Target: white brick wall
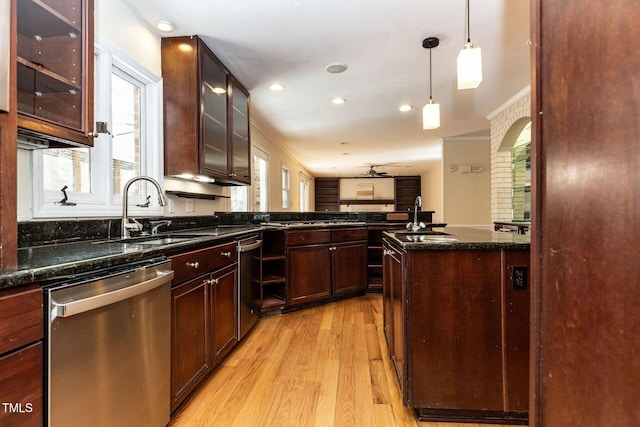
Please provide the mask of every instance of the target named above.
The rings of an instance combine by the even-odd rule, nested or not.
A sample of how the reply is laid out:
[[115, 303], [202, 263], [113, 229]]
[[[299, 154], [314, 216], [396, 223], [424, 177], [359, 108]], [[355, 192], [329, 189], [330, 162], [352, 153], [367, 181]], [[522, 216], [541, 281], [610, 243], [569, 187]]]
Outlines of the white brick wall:
[[491, 138], [491, 215], [492, 221], [512, 221], [512, 186], [511, 153], [510, 149], [515, 141], [507, 141], [504, 147], [503, 143], [509, 130], [517, 120], [531, 116], [531, 107], [530, 86], [521, 91], [495, 111], [489, 115]]

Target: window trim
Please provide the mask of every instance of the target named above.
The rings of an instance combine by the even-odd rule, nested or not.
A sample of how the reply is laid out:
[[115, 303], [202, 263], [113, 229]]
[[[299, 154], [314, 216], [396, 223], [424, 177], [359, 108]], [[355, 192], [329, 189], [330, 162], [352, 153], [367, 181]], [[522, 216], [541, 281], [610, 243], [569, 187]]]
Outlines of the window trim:
[[[252, 173], [255, 173], [255, 160], [256, 158], [260, 159], [264, 161], [266, 166], [266, 170], [264, 183], [261, 183], [262, 187], [264, 190], [264, 205], [260, 211], [264, 212], [268, 211], [269, 207], [269, 165], [270, 155], [268, 151], [260, 147], [254, 145], [252, 148]], [[257, 206], [255, 202], [255, 195], [256, 187], [255, 189], [256, 182], [252, 178], [251, 201], [252, 210], [256, 211]]]
[[310, 184], [311, 180], [309, 176], [302, 172], [299, 172], [299, 188], [300, 192], [299, 199], [299, 208], [300, 212], [310, 212]]
[[[291, 209], [291, 173], [289, 167], [283, 163], [281, 165], [281, 176], [282, 198], [281, 205], [283, 209]], [[286, 201], [285, 205], [285, 196], [284, 198], [285, 193], [287, 194]], [[285, 171], [286, 173], [286, 183], [285, 180]]]
[[[162, 102], [162, 79], [106, 40], [96, 40], [95, 51], [95, 120], [111, 123], [111, 74], [117, 69], [119, 75], [127, 75], [144, 85], [144, 99], [142, 110], [145, 122], [141, 137], [141, 169], [142, 173], [163, 182], [164, 175], [163, 162], [164, 158]], [[104, 217], [120, 215], [122, 210], [122, 196], [113, 194], [111, 174], [111, 150], [109, 134], [100, 134], [94, 141], [94, 147], [89, 149], [91, 157], [90, 166], [91, 194], [68, 191], [69, 201], [77, 204], [73, 206], [63, 206], [56, 203], [62, 199], [61, 191], [44, 190], [42, 173], [43, 161], [41, 151], [34, 151], [32, 156], [33, 178], [33, 201], [32, 218]], [[164, 214], [164, 209], [154, 204], [148, 208], [137, 208], [135, 204], [144, 202], [143, 198], [132, 198], [130, 200], [130, 213], [135, 216], [155, 216]], [[147, 192], [156, 201], [155, 190], [149, 186]], [[102, 177], [108, 177], [106, 185]]]

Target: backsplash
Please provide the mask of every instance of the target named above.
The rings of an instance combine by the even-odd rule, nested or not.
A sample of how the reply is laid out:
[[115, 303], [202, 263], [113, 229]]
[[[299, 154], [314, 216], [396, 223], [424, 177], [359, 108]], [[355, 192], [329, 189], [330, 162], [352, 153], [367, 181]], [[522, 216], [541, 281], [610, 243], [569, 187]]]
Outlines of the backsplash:
[[[241, 213], [229, 212], [223, 212], [212, 215], [197, 216], [146, 218], [137, 218], [143, 225], [143, 230], [149, 230], [149, 221], [171, 219], [171, 225], [162, 227], [159, 232], [173, 232], [190, 229], [235, 225], [261, 224], [267, 222], [318, 221], [348, 221], [371, 222], [388, 222], [385, 212], [245, 212]], [[18, 248], [76, 242], [77, 241], [116, 238], [121, 237], [121, 218], [108, 218], [104, 219], [33, 221], [18, 222]], [[419, 211], [419, 220], [427, 223], [432, 221], [432, 211]]]

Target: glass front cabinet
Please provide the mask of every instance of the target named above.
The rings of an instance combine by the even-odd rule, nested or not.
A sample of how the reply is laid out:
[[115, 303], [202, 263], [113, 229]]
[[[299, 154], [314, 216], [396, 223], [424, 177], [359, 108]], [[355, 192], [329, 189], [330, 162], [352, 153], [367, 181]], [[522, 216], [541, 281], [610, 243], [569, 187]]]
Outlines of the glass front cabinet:
[[204, 42], [197, 36], [162, 38], [162, 69], [164, 89], [165, 149], [165, 171], [166, 175], [208, 182], [214, 181], [220, 185], [244, 185], [250, 182], [249, 93], [230, 73]]
[[93, 0], [18, 0], [17, 4], [17, 76], [18, 120], [19, 134], [23, 140], [51, 146], [78, 145], [93, 146], [93, 13]]

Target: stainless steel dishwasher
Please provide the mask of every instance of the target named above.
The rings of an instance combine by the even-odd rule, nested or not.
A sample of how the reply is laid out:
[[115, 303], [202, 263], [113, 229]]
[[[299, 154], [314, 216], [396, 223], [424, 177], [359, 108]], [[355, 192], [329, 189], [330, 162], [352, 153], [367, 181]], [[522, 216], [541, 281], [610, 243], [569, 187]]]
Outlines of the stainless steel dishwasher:
[[250, 330], [258, 320], [259, 316], [259, 312], [254, 306], [254, 300], [258, 298], [253, 294], [253, 284], [258, 278], [259, 270], [258, 264], [259, 252], [263, 241], [259, 239], [258, 235], [252, 235], [238, 241], [238, 247], [237, 251], [238, 261], [238, 337], [240, 341]]
[[170, 414], [170, 320], [171, 312], [170, 283], [173, 277], [171, 262], [162, 258], [130, 264], [125, 267], [107, 269], [45, 287], [46, 331], [46, 417], [48, 426], [83, 426], [140, 426], [159, 427], [168, 425]]

